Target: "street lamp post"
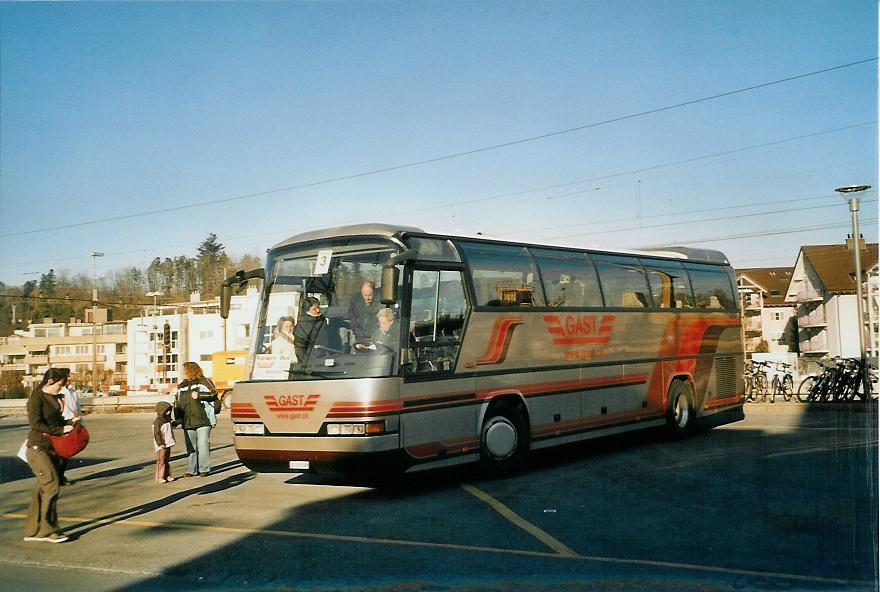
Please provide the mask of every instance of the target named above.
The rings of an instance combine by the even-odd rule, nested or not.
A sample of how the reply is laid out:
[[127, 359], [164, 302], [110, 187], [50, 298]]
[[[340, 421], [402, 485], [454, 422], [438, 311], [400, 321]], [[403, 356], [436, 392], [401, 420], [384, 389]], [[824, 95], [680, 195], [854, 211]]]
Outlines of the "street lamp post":
[[93, 259], [93, 296], [92, 301], [93, 305], [92, 310], [92, 335], [93, 339], [92, 348], [92, 396], [96, 397], [98, 393], [97, 384], [97, 325], [96, 321], [97, 307], [96, 258], [105, 256], [103, 252], [94, 251], [89, 254]]
[[860, 249], [860, 239], [858, 215], [860, 199], [857, 195], [869, 189], [871, 185], [852, 185], [840, 187], [835, 190], [848, 202], [852, 220], [853, 257], [855, 270], [858, 330], [857, 334], [859, 342], [863, 392], [864, 400], [869, 401], [869, 393], [868, 374], [866, 360], [866, 351], [864, 335], [864, 321], [861, 266]]
[[[152, 316], [154, 317], [153, 324], [153, 331], [152, 340], [153, 344], [152, 351], [152, 359], [149, 366], [155, 378], [156, 375], [156, 366], [158, 363], [158, 347], [157, 319], [159, 315], [157, 305], [157, 297], [165, 295], [160, 291], [152, 291], [145, 294], [146, 296], [153, 297], [153, 303], [154, 303]], [[156, 383], [154, 379], [153, 384]]]

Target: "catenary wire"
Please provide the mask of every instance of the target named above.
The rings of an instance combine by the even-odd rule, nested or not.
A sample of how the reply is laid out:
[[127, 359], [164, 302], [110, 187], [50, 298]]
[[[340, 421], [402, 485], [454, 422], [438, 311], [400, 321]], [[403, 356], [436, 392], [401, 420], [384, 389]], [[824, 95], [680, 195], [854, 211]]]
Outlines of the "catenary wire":
[[260, 197], [278, 193], [297, 190], [399, 170], [463, 157], [553, 137], [642, 117], [773, 86], [876, 61], [876, 57], [870, 58], [835, 66], [703, 97], [574, 127], [450, 154], [327, 179], [253, 193], [123, 215], [79, 222], [70, 222], [60, 226], [37, 228], [0, 235], [0, 239], [121, 220], [144, 216], [148, 216]]

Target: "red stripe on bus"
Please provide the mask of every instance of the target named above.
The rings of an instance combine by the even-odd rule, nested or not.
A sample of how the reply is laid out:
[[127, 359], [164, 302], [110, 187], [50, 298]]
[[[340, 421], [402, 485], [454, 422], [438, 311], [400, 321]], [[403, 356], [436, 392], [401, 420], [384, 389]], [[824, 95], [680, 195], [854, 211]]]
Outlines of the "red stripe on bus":
[[505, 358], [514, 329], [519, 325], [523, 324], [523, 320], [517, 316], [512, 318], [500, 318], [495, 321], [486, 352], [475, 360], [477, 365], [492, 364], [497, 363]]

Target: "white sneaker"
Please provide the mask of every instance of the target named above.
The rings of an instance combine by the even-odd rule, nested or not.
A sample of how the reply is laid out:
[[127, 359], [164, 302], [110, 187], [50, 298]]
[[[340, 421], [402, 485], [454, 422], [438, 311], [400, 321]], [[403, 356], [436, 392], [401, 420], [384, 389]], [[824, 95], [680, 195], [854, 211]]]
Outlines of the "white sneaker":
[[68, 536], [60, 533], [52, 533], [47, 536], [40, 539], [45, 542], [58, 543], [62, 543], [70, 539]]

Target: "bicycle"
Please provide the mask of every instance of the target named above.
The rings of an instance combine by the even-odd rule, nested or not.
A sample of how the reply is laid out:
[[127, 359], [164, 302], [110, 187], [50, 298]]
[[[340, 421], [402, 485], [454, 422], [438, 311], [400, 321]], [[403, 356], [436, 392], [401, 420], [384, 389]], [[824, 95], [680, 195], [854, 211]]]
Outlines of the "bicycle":
[[[850, 402], [857, 398], [867, 401], [871, 398], [871, 385], [876, 369], [868, 362], [864, 367], [861, 359], [847, 359], [844, 374], [841, 380], [841, 391], [840, 398], [846, 402]], [[864, 379], [867, 379], [867, 394], [863, 392], [864, 384]]]
[[[777, 395], [781, 395], [786, 402], [790, 401], [794, 395], [793, 382], [793, 377], [790, 371], [791, 365], [781, 362], [776, 362], [777, 374], [774, 375], [771, 388], [771, 403], [774, 403]], [[780, 372], [782, 373], [780, 379]]]
[[840, 398], [846, 376], [846, 361], [835, 357], [830, 364], [816, 361], [824, 369], [818, 376], [814, 375], [806, 377], [799, 386], [797, 394], [798, 400], [803, 403], [809, 402], [824, 403], [833, 402]]
[[766, 371], [769, 367], [769, 363], [762, 361], [753, 361], [747, 371], [746, 377], [746, 397], [748, 401], [757, 402], [759, 395], [766, 402], [768, 387], [768, 380]]

